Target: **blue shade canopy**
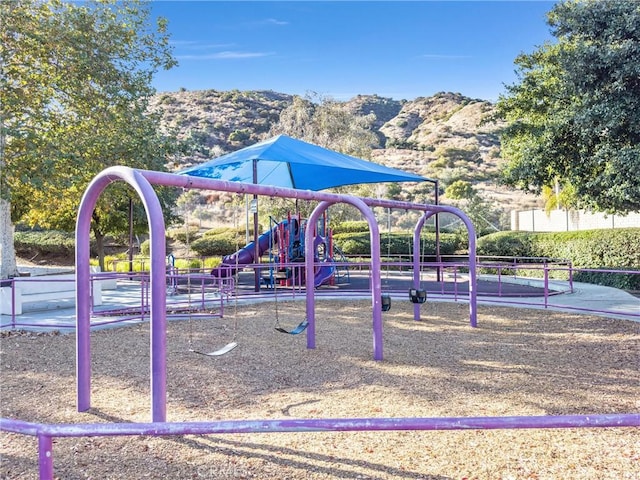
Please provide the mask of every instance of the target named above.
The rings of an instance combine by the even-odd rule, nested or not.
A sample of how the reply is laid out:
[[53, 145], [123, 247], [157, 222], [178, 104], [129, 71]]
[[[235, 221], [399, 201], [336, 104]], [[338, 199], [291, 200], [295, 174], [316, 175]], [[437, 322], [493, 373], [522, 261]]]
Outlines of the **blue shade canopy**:
[[[181, 174], [222, 180], [293, 188], [316, 191], [339, 186], [368, 183], [393, 182], [420, 182], [429, 180], [418, 175], [383, 166], [283, 135], [279, 135], [270, 139], [189, 168], [179, 172]], [[257, 182], [254, 181], [254, 161], [257, 168]]]

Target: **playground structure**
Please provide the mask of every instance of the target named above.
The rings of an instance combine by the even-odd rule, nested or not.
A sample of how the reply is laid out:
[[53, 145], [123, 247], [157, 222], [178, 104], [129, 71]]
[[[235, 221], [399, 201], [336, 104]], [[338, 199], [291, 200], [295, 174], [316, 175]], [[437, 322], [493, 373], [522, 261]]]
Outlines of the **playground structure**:
[[315, 226], [307, 229], [307, 220], [301, 218], [299, 213], [293, 214], [289, 212], [287, 218], [277, 221], [270, 217], [270, 226], [268, 230], [260, 235], [257, 240], [257, 250], [255, 242], [251, 242], [234, 253], [223, 257], [220, 265], [212, 270], [211, 274], [215, 277], [224, 278], [235, 275], [238, 269], [251, 264], [258, 263], [261, 256], [268, 253], [269, 259], [268, 274], [261, 276], [262, 283], [271, 289], [277, 284], [283, 286], [304, 285], [305, 275], [303, 268], [295, 268], [294, 263], [299, 265], [305, 262], [305, 237], [307, 230], [313, 235], [314, 287], [333, 282], [335, 278], [336, 268], [334, 264], [334, 248], [331, 230], [328, 226], [326, 210]]
[[[66, 436], [157, 435], [269, 432], [421, 430], [517, 428], [558, 428], [640, 426], [640, 414], [512, 417], [400, 418], [349, 418], [227, 421], [187, 423], [166, 423], [166, 364], [166, 272], [164, 242], [164, 225], [159, 204], [150, 184], [171, 185], [187, 188], [206, 188], [227, 191], [317, 200], [319, 204], [309, 218], [307, 227], [318, 220], [326, 208], [339, 201], [350, 203], [360, 210], [370, 225], [371, 245], [371, 290], [374, 354], [374, 360], [382, 360], [382, 325], [381, 321], [382, 299], [379, 233], [370, 205], [421, 210], [424, 214], [416, 226], [414, 245], [427, 218], [443, 210], [459, 215], [469, 230], [469, 314], [471, 327], [477, 327], [475, 275], [475, 237], [473, 226], [464, 214], [451, 207], [413, 204], [348, 196], [193, 178], [176, 175], [112, 167], [96, 177], [87, 190], [79, 211], [76, 238], [77, 369], [78, 411], [90, 409], [90, 368], [89, 315], [90, 311], [88, 234], [91, 213], [101, 192], [111, 181], [126, 180], [139, 194], [147, 211], [151, 237], [151, 300], [150, 304], [151, 332], [151, 424], [107, 424], [47, 425], [1, 419], [0, 428], [38, 437], [41, 478], [53, 478], [53, 438]], [[315, 288], [306, 288], [307, 348], [315, 348]], [[305, 235], [305, 284], [315, 284], [314, 235]], [[419, 289], [419, 258], [414, 258], [414, 289]], [[419, 320], [420, 306], [416, 301], [414, 319]]]

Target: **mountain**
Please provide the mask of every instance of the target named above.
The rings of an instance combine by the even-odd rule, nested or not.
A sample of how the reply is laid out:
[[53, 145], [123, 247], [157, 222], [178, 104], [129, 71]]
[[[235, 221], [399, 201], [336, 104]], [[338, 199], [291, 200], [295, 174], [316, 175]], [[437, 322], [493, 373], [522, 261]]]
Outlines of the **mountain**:
[[196, 91], [183, 90], [178, 92], [157, 94], [151, 101], [151, 109], [161, 112], [163, 128], [177, 133], [179, 139], [192, 141], [196, 148], [195, 154], [177, 159], [175, 169], [184, 168], [194, 163], [198, 163], [223, 153], [233, 151], [264, 139], [271, 126], [278, 122], [281, 111], [293, 102], [293, 96], [269, 91], [218, 91], [214, 90]]
[[[371, 128], [378, 137], [378, 144], [371, 154], [372, 161], [439, 180], [443, 187], [458, 179], [472, 182], [475, 188], [488, 198], [499, 201], [504, 208], [531, 208], [537, 203], [535, 198], [500, 187], [496, 181], [498, 170], [502, 162], [498, 132], [501, 125], [487, 121], [494, 111], [494, 105], [488, 101], [466, 97], [458, 93], [442, 92], [429, 97], [420, 97], [410, 101], [370, 95], [359, 95], [343, 103], [345, 110], [357, 115], [376, 115]], [[157, 94], [151, 101], [152, 108], [161, 113], [164, 129], [175, 131], [180, 139], [189, 140], [196, 148], [193, 154], [176, 159], [173, 168], [180, 169], [260, 141], [269, 137], [269, 129], [278, 123], [281, 111], [293, 103], [295, 96], [271, 91], [218, 91], [214, 90], [194, 91], [183, 91]]]

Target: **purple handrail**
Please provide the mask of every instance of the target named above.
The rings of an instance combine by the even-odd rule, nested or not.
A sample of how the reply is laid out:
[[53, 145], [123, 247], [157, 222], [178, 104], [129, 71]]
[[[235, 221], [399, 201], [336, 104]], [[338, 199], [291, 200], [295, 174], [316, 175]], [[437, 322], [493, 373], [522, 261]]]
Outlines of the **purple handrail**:
[[636, 427], [640, 426], [640, 414], [606, 414], [584, 415], [480, 417], [426, 417], [392, 418], [348, 418], [249, 420], [229, 420], [210, 422], [99, 423], [79, 424], [41, 424], [11, 419], [0, 418], [0, 430], [37, 437], [39, 448], [39, 479], [44, 480], [53, 479], [53, 438], [63, 437], [118, 436], [150, 435], [154, 436], [244, 433], [290, 433], [345, 431], [416, 431], [494, 429], [511, 429]]

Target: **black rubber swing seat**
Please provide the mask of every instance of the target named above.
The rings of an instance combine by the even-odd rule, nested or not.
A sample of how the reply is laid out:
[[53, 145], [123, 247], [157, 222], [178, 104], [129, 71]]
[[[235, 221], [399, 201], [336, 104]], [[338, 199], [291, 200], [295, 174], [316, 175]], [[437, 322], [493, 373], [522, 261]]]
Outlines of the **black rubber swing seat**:
[[417, 304], [421, 304], [426, 302], [427, 296], [426, 290], [415, 289], [411, 288], [413, 289], [409, 289], [409, 297], [412, 303]]
[[301, 333], [305, 331], [308, 325], [308, 321], [306, 319], [300, 323], [297, 327], [290, 331], [278, 326], [275, 327], [275, 330], [285, 334], [296, 335]]
[[382, 295], [381, 298], [381, 310], [386, 312], [390, 310], [391, 308], [391, 297], [388, 295]]

